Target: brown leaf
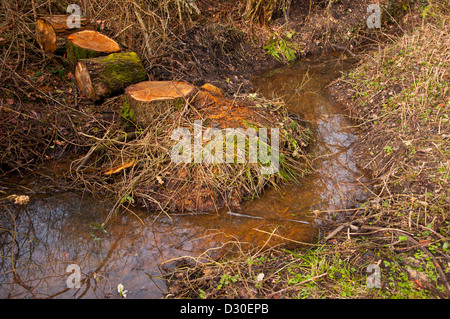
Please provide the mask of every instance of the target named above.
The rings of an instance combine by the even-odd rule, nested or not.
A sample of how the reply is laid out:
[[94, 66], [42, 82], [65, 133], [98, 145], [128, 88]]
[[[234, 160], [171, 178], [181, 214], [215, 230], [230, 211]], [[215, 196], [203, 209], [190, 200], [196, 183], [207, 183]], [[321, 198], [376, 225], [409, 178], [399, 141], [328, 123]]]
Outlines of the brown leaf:
[[423, 284], [420, 280], [416, 279], [414, 279], [410, 280], [416, 284], [417, 288], [422, 289], [424, 289], [424, 285]]
[[111, 169], [104, 172], [103, 175], [109, 176], [110, 175], [116, 174], [127, 168], [132, 167], [135, 163], [135, 159], [132, 159], [130, 162], [117, 166]]

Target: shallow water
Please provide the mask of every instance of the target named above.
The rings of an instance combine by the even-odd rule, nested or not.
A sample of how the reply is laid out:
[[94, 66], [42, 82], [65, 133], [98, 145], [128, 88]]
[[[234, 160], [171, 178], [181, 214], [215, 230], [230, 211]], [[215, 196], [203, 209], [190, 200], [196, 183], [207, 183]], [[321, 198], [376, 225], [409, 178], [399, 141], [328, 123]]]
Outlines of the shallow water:
[[[119, 216], [103, 230], [99, 226], [106, 217], [111, 207], [107, 203], [74, 193], [38, 190], [45, 182], [34, 181], [32, 186], [27, 181], [13, 188], [4, 189], [7, 193], [26, 194], [30, 196], [30, 203], [22, 206], [0, 203], [0, 241], [1, 247], [0, 270], [0, 298], [118, 298], [117, 285], [121, 282], [128, 291], [127, 298], [161, 298], [168, 290], [161, 276], [176, 264], [179, 257], [194, 262], [200, 256], [218, 256], [235, 246], [234, 242], [247, 242], [254, 247], [282, 243], [292, 246], [301, 246], [300, 242], [314, 242], [318, 236], [320, 223], [340, 210], [355, 205], [365, 197], [362, 174], [356, 167], [352, 157], [352, 145], [357, 139], [357, 133], [339, 105], [331, 102], [324, 91], [325, 86], [338, 76], [342, 70], [349, 67], [350, 63], [344, 63], [332, 57], [301, 60], [291, 66], [271, 71], [254, 80], [259, 92], [269, 98], [274, 96], [283, 97], [291, 111], [301, 114], [315, 134], [315, 141], [310, 150], [317, 158], [314, 162], [316, 171], [305, 178], [300, 185], [286, 185], [277, 190], [269, 190], [260, 199], [245, 203], [240, 211], [193, 215], [174, 215], [170, 217], [137, 210], [133, 213]], [[68, 288], [67, 281], [70, 273], [65, 270], [72, 264], [78, 265], [81, 272], [80, 288]], [[247, 244], [241, 244], [241, 248], [248, 248]]]
[[315, 172], [303, 179], [300, 186], [290, 186], [282, 188], [287, 195], [302, 200], [296, 201], [297, 209], [303, 212], [311, 210], [328, 211], [333, 211], [352, 206], [356, 202], [362, 201], [365, 197], [364, 175], [356, 166], [352, 148], [358, 137], [356, 128], [347, 116], [345, 110], [338, 104], [333, 102], [326, 93], [326, 86], [341, 75], [342, 71], [349, 68], [352, 64], [351, 60], [342, 60], [328, 56], [308, 59], [289, 67], [275, 70], [259, 78], [256, 83], [260, 91], [268, 98], [277, 97], [282, 97], [291, 111], [301, 115], [307, 122], [308, 127], [314, 132], [315, 140], [310, 150], [311, 154], [317, 158], [314, 162]]

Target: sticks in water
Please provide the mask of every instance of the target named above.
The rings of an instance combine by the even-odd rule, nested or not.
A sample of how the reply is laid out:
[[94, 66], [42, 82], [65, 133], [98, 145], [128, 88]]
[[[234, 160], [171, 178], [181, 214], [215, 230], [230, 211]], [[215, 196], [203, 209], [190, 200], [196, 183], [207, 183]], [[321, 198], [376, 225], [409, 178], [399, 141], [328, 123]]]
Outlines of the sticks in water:
[[269, 220], [274, 220], [287, 221], [300, 223], [309, 225], [310, 223], [306, 221], [297, 220], [291, 219], [279, 218], [273, 219], [269, 218], [264, 218], [260, 216], [255, 216], [244, 214], [237, 213], [229, 211], [228, 210], [227, 214], [233, 216], [247, 218], [259, 219], [264, 220], [262, 219]]

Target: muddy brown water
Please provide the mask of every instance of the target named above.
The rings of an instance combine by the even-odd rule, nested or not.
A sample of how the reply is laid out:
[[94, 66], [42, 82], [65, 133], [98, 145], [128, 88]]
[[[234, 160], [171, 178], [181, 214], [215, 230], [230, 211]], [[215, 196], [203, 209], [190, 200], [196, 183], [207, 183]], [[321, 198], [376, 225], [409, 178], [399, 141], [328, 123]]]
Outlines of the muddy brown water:
[[[365, 198], [364, 180], [352, 157], [352, 145], [357, 139], [357, 131], [340, 106], [330, 101], [324, 89], [326, 85], [339, 76], [341, 71], [350, 67], [352, 61], [342, 61], [337, 57], [330, 56], [304, 59], [288, 67], [273, 70], [257, 78], [254, 82], [259, 91], [268, 98], [281, 97], [286, 101], [290, 110], [301, 115], [307, 121], [316, 138], [309, 151], [316, 157], [314, 161], [315, 171], [304, 179], [300, 185], [286, 185], [277, 190], [269, 190], [259, 199], [244, 204], [242, 208], [229, 214], [225, 211], [211, 214], [159, 216], [148, 212], [136, 210], [137, 217], [132, 214], [120, 215], [104, 229], [99, 226], [106, 217], [111, 207], [108, 203], [75, 193], [41, 189], [46, 181], [27, 181], [13, 187], [8, 185], [2, 189], [7, 193], [25, 194], [30, 196], [30, 203], [21, 206], [9, 204], [0, 205], [0, 243], [1, 247], [0, 270], [0, 298], [119, 298], [116, 287], [121, 283], [128, 292], [127, 298], [162, 298], [167, 291], [167, 286], [161, 276], [177, 264], [177, 260], [200, 261], [202, 256], [218, 256], [239, 244], [243, 249], [283, 243], [292, 247], [300, 247], [302, 243], [311, 243], [318, 239], [320, 226], [329, 218], [342, 215], [341, 210], [356, 205]], [[69, 288], [67, 280], [73, 277], [66, 267], [76, 264], [80, 270], [80, 288]]]

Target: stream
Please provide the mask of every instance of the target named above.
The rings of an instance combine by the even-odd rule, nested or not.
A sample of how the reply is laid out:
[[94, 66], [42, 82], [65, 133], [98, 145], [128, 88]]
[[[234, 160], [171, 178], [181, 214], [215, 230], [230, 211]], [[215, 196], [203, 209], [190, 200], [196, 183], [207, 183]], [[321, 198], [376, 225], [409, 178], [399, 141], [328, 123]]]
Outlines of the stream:
[[[327, 219], [341, 217], [345, 208], [357, 207], [366, 197], [363, 174], [355, 165], [352, 146], [358, 138], [357, 130], [342, 108], [330, 100], [325, 92], [326, 86], [352, 65], [352, 61], [339, 59], [339, 56], [328, 55], [324, 57], [310, 57], [283, 68], [272, 70], [256, 78], [253, 83], [266, 98], [282, 97], [291, 111], [300, 114], [314, 133], [315, 139], [309, 150], [314, 157], [314, 172], [303, 179], [300, 185], [285, 185], [276, 190], [269, 190], [256, 200], [244, 203], [239, 211], [206, 214], [158, 215], [136, 209], [133, 214], [127, 213], [120, 215], [104, 229], [101, 225], [111, 208], [110, 204], [82, 194], [49, 190], [45, 191], [44, 181], [34, 180], [28, 181], [17, 179], [15, 184], [0, 182], [0, 189], [7, 194], [24, 194], [30, 197], [29, 204], [17, 205], [7, 202], [0, 203], [0, 298], [118, 298], [117, 285], [121, 283], [128, 292], [127, 298], [162, 298], [167, 292], [167, 285], [161, 277], [183, 259], [193, 262], [201, 260], [199, 256], [220, 256], [240, 242], [255, 248], [282, 243], [288, 246], [297, 247], [316, 241], [320, 233], [320, 227]], [[67, 272], [69, 265], [76, 265], [81, 272], [79, 288], [69, 288], [67, 281], [72, 272]]]

